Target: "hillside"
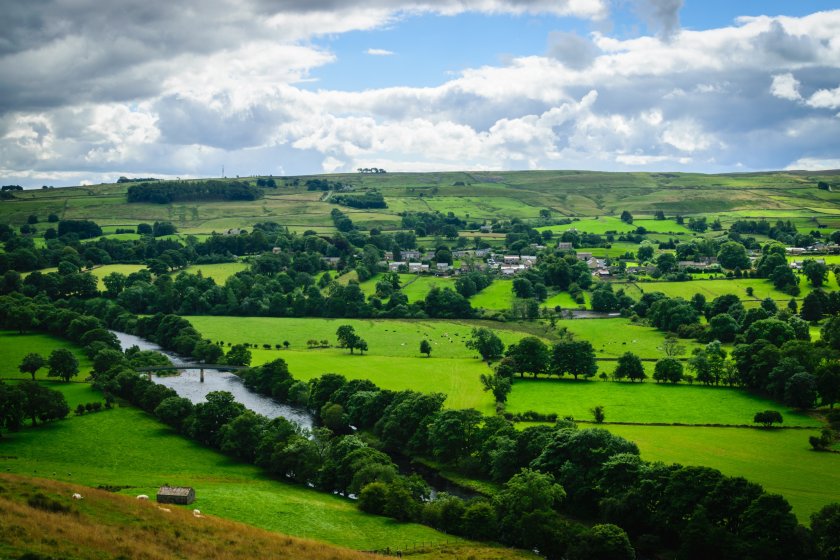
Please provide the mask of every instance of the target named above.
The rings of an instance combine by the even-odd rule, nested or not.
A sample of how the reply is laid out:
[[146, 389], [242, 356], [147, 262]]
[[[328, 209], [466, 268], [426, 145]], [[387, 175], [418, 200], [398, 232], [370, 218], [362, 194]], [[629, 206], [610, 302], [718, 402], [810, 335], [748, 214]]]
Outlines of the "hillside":
[[[91, 559], [96, 558], [139, 558], [156, 559], [179, 558], [249, 559], [269, 557], [280, 559], [363, 559], [369, 555], [314, 541], [290, 537], [212, 516], [195, 517], [189, 507], [167, 506], [168, 511], [160, 509], [154, 501], [143, 502], [131, 497], [62, 482], [3, 474], [0, 478], [0, 523], [5, 528], [0, 535], [0, 558], [17, 558], [28, 552], [31, 558]], [[74, 492], [83, 495], [83, 500], [72, 500]], [[37, 508], [29, 504], [39, 499], [35, 496], [42, 497]]]
[[[30, 214], [38, 215], [43, 232], [48, 214], [54, 213], [62, 219], [93, 219], [111, 233], [119, 226], [135, 226], [139, 222], [172, 221], [182, 233], [205, 234], [246, 227], [262, 221], [275, 221], [296, 230], [334, 231], [330, 210], [339, 206], [358, 226], [391, 229], [401, 227], [400, 213], [408, 211], [432, 211], [451, 212], [464, 220], [480, 222], [498, 218], [539, 218], [541, 210], [549, 210], [554, 218], [608, 216], [626, 211], [647, 216], [661, 209], [667, 214], [693, 214], [713, 212], [724, 222], [742, 217], [779, 217], [802, 220], [802, 225], [840, 227], [840, 208], [836, 207], [837, 192], [817, 189], [817, 182], [840, 183], [840, 172], [778, 172], [714, 175], [678, 173], [614, 173], [575, 171], [523, 171], [519, 172], [342, 174], [277, 179], [277, 188], [263, 188], [264, 197], [258, 200], [209, 201], [186, 201], [167, 204], [141, 203], [127, 204], [127, 192], [133, 183], [111, 184], [16, 192], [15, 199], [0, 202], [0, 222], [22, 225]], [[375, 190], [383, 195], [387, 208], [353, 208], [328, 202], [335, 191], [310, 190], [306, 183], [311, 180], [359, 193]], [[240, 180], [255, 186], [257, 178], [244, 178]]]

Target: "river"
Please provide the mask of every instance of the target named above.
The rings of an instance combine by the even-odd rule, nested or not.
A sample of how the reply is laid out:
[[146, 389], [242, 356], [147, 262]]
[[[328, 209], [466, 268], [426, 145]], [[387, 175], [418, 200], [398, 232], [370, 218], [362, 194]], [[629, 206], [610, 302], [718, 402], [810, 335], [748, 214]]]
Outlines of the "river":
[[[242, 403], [246, 408], [272, 419], [281, 416], [310, 430], [314, 427], [314, 418], [309, 412], [303, 409], [279, 403], [270, 398], [256, 393], [245, 387], [240, 378], [232, 373], [209, 369], [205, 369], [205, 381], [200, 383], [197, 363], [162, 348], [158, 345], [137, 336], [117, 331], [111, 331], [118, 339], [124, 350], [136, 345], [142, 350], [151, 350], [165, 354], [177, 366], [185, 367], [176, 375], [152, 375], [153, 381], [173, 389], [182, 397], [194, 403], [206, 402], [206, 395], [212, 391], [226, 391], [231, 393], [237, 402]], [[394, 458], [402, 474], [416, 473], [423, 477], [430, 486], [432, 499], [440, 492], [446, 492], [465, 499], [476, 497], [476, 493], [452, 483], [433, 470], [404, 458]]]
[[233, 373], [205, 369], [205, 382], [199, 382], [199, 369], [187, 369], [196, 367], [196, 363], [163, 349], [156, 344], [136, 336], [116, 331], [111, 331], [118, 339], [124, 350], [136, 345], [142, 350], [153, 350], [167, 355], [174, 365], [186, 367], [176, 375], [152, 375], [152, 381], [171, 388], [180, 396], [188, 399], [194, 403], [205, 402], [207, 393], [214, 391], [226, 391], [232, 393], [237, 402], [241, 403], [247, 408], [271, 419], [281, 416], [310, 430], [315, 425], [312, 416], [303, 409], [279, 403], [270, 398], [258, 394], [245, 387], [241, 379]]

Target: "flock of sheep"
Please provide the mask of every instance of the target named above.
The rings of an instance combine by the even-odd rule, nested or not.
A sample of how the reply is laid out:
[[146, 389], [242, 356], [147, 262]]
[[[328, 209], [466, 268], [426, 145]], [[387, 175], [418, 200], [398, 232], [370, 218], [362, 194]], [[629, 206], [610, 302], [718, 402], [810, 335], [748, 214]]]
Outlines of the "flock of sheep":
[[[144, 494], [136, 495], [136, 499], [140, 501], [149, 501], [149, 496]], [[194, 517], [199, 518], [204, 518], [199, 509], [193, 509], [192, 512]], [[83, 499], [83, 496], [79, 493], [72, 493], [72, 499], [77, 500]], [[171, 509], [166, 507], [158, 506], [158, 509], [163, 512], [171, 512]]]

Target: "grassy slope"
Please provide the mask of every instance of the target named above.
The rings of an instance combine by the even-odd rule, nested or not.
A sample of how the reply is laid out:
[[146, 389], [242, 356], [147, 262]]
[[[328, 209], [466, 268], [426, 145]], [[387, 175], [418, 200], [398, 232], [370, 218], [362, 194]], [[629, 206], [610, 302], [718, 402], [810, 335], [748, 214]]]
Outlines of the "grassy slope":
[[[0, 524], [11, 529], [0, 534], [0, 556], [15, 558], [26, 552], [61, 558], [186, 558], [247, 559], [270, 556], [279, 559], [361, 559], [370, 557], [361, 553], [315, 542], [285, 536], [209, 515], [197, 519], [185, 508], [168, 506], [165, 512], [152, 502], [140, 502], [133, 498], [60, 482], [0, 474]], [[39, 493], [70, 508], [70, 513], [55, 513], [33, 508], [26, 504], [27, 498]], [[72, 493], [81, 493], [83, 500], [71, 500]]]
[[[71, 350], [79, 361], [79, 376], [73, 379], [81, 380], [87, 377], [92, 365], [87, 357], [78, 347], [63, 339], [49, 335], [32, 333], [20, 334], [15, 331], [0, 330], [0, 378], [28, 378], [29, 374], [23, 374], [17, 369], [26, 353], [37, 353], [48, 359], [50, 353], [54, 350], [62, 348]], [[37, 372], [36, 379], [47, 379], [48, 370], [46, 366]]]
[[687, 465], [703, 465], [716, 468], [731, 476], [742, 476], [762, 484], [768, 492], [783, 494], [792, 505], [801, 522], [806, 522], [811, 513], [831, 502], [840, 502], [840, 455], [812, 452], [807, 441], [812, 432], [797, 430], [774, 430], [608, 425], [607, 429], [637, 443], [644, 459], [679, 463]]
[[349, 500], [272, 480], [255, 467], [240, 463], [179, 436], [138, 409], [118, 407], [110, 411], [78, 417], [36, 428], [28, 428], [4, 438], [0, 468], [20, 475], [49, 477], [90, 486], [107, 485], [131, 486], [122, 493], [130, 495], [143, 493], [151, 495], [162, 484], [188, 485], [196, 488], [197, 498], [194, 506], [209, 514], [247, 523], [262, 528], [360, 549], [380, 548], [415, 541], [442, 542], [445, 536], [421, 525], [400, 524], [384, 518], [364, 514]]

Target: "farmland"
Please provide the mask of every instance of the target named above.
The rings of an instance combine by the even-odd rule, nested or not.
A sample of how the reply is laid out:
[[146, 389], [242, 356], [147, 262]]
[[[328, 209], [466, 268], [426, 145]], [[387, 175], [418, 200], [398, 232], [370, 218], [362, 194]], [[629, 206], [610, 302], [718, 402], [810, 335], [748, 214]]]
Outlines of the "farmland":
[[[459, 477], [490, 477], [485, 465], [467, 468], [485, 451], [466, 443], [441, 451], [433, 440], [463, 408], [515, 418], [525, 412], [572, 417], [589, 427], [595, 406], [603, 407], [606, 428], [639, 444], [643, 459], [707, 466], [760, 483], [790, 500], [801, 522], [827, 502], [838, 500], [838, 454], [810, 452], [807, 438], [829, 425], [827, 393], [814, 388], [820, 369], [805, 359], [808, 352], [825, 352], [820, 367], [837, 358], [837, 349], [802, 341], [769, 356], [755, 378], [732, 347], [745, 341], [746, 321], [733, 309], [724, 364], [740, 387], [703, 386], [696, 366], [685, 372], [693, 377], [675, 385], [603, 381], [596, 375], [613, 373], [622, 354], [633, 352], [650, 378], [656, 361], [666, 357], [666, 332], [655, 327], [658, 312], [632, 302], [652, 292], [688, 299], [699, 292], [708, 301], [734, 293], [751, 309], [769, 297], [782, 311], [774, 315], [780, 336], [793, 337], [777, 322], [787, 322], [804, 338], [805, 324], [790, 317], [791, 286], [775, 289], [769, 272], [758, 270], [764, 243], [784, 238], [784, 244], [824, 252], [840, 222], [839, 195], [814, 184], [826, 176], [795, 172], [732, 175], [555, 172], [341, 174], [310, 178], [342, 183], [330, 191], [306, 189], [307, 177], [282, 179], [255, 201], [201, 201], [165, 204], [125, 203], [125, 184], [18, 192], [0, 205], [0, 221], [10, 224], [13, 241], [5, 245], [2, 263], [57, 273], [65, 259], [95, 275], [101, 290], [107, 274], [156, 270], [173, 278], [184, 273], [214, 278], [215, 288], [188, 276], [177, 282], [131, 281], [94, 301], [89, 282], [85, 291], [73, 289], [79, 277], [68, 271], [23, 282], [12, 273], [4, 279], [4, 300], [17, 305], [23, 297], [96, 315], [109, 325], [126, 325], [173, 349], [170, 314], [183, 313], [201, 336], [186, 330], [177, 347], [197, 361], [229, 360], [202, 337], [227, 350], [246, 343], [255, 367], [283, 358], [295, 378], [305, 382], [328, 373], [369, 380], [384, 390], [446, 394], [443, 409], [416, 420], [420, 436], [393, 441], [379, 422], [349, 424], [361, 403], [387, 403], [391, 393], [316, 395], [318, 384], [265, 383], [261, 392], [307, 400], [317, 422], [338, 434], [354, 433], [381, 450], [409, 452]], [[201, 511], [269, 530], [358, 549], [381, 548], [413, 541], [440, 543], [454, 539], [426, 527], [363, 514], [354, 502], [272, 479], [263, 472], [187, 439], [126, 402], [141, 402], [135, 394], [116, 393], [127, 400], [113, 409], [24, 429], [4, 439], [0, 467], [20, 475], [45, 476], [91, 486], [119, 486], [124, 494], [151, 493], [163, 482], [195, 486]], [[547, 364], [514, 376], [510, 393], [495, 394], [508, 381], [500, 376], [527, 366], [528, 356], [511, 354], [497, 371], [464, 345], [475, 326], [494, 330], [506, 347], [532, 335], [551, 345], [569, 335], [592, 344], [597, 372], [592, 380], [545, 379]], [[424, 301], [432, 288], [456, 288], [457, 274], [399, 274], [400, 288], [409, 303], [374, 296], [385, 275], [387, 252], [418, 248], [422, 253], [475, 248], [497, 253], [484, 258], [458, 254], [452, 265], [492, 276], [491, 284], [468, 299], [473, 312], [454, 294], [451, 301]], [[38, 372], [40, 383], [64, 392], [71, 407], [104, 398], [84, 383], [92, 363], [82, 351], [62, 338], [0, 330], [0, 376], [13, 386], [22, 376], [16, 368], [24, 354], [68, 347], [81, 362], [81, 374], [71, 383], [59, 383]], [[574, 256], [553, 249], [564, 232], [577, 251], [633, 265], [655, 263], [664, 254], [719, 259], [724, 244], [736, 239], [753, 269], [687, 275], [661, 265], [628, 275], [612, 261], [573, 267]], [[712, 339], [711, 305], [699, 321], [692, 310], [676, 316], [683, 365]], [[516, 298], [513, 278], [492, 269], [500, 254], [539, 254], [539, 262], [515, 276], [548, 291], [544, 301]], [[44, 235], [50, 211], [61, 218], [93, 220], [103, 227], [108, 243]], [[601, 281], [629, 296], [608, 307], [613, 315], [554, 313], [590, 307]], [[340, 193], [376, 189], [384, 198], [387, 208], [339, 207]], [[178, 232], [159, 238], [115, 231], [158, 221], [172, 221]], [[725, 231], [738, 219], [773, 219], [774, 231], [753, 235]], [[364, 355], [339, 346], [336, 330], [348, 324], [366, 344]], [[832, 297], [818, 300], [825, 307], [807, 327], [814, 342], [838, 303]], [[755, 412], [778, 411], [784, 419], [781, 430], [752, 427]], [[834, 272], [840, 256], [818, 254], [828, 263], [823, 290], [840, 291]], [[799, 273], [798, 312], [817, 281]], [[802, 259], [765, 246], [781, 264], [770, 272], [792, 273], [784, 263]], [[466, 541], [456, 540], [454, 555], [490, 556]], [[721, 221], [708, 231], [691, 231], [700, 218]], [[21, 319], [7, 305], [2, 311], [9, 330]], [[635, 263], [642, 238], [654, 252]], [[32, 214], [38, 219], [34, 235], [21, 228]], [[241, 271], [251, 271], [246, 282], [224, 282]], [[243, 372], [249, 383], [269, 370]], [[360, 292], [342, 288], [361, 278]], [[517, 318], [540, 309], [530, 321]], [[463, 454], [446, 464], [448, 452]], [[327, 273], [338, 283], [319, 282]], [[430, 357], [419, 350], [427, 340]], [[325, 488], [313, 474], [309, 483]], [[441, 212], [418, 217], [412, 212]], [[312, 450], [323, 462], [325, 451]]]
[[813, 432], [798, 430], [768, 430], [701, 427], [607, 425], [609, 431], [638, 443], [643, 459], [654, 461], [674, 462], [686, 465], [700, 465], [715, 468], [730, 476], [741, 476], [763, 485], [768, 492], [782, 494], [790, 503], [801, 522], [807, 522], [810, 515], [828, 503], [840, 501], [840, 455], [814, 453], [806, 441]]

